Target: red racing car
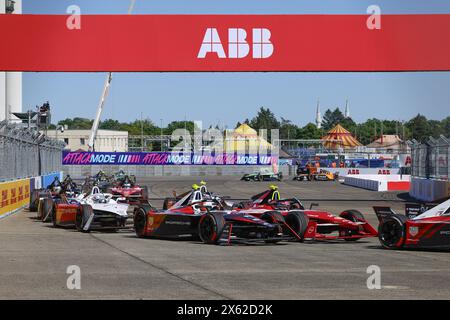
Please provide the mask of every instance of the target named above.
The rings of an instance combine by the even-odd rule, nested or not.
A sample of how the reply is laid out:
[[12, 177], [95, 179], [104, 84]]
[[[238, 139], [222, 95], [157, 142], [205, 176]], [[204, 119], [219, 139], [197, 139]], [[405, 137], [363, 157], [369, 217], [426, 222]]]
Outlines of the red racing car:
[[395, 213], [390, 207], [374, 207], [375, 212], [380, 222], [378, 232], [381, 245], [385, 248], [389, 249], [412, 248], [435, 249], [450, 249], [450, 199], [410, 219], [406, 216]]
[[148, 202], [148, 188], [145, 186], [142, 187], [136, 184], [129, 176], [124, 176], [123, 180], [119, 180], [115, 186], [109, 189], [108, 189], [107, 193], [112, 194], [114, 199], [118, 199], [118, 202], [123, 202], [134, 205], [143, 203]]
[[326, 211], [318, 210], [314, 210], [312, 205], [309, 209], [305, 209], [302, 203], [296, 198], [288, 199], [282, 199], [277, 186], [271, 186], [271, 188], [251, 198], [251, 201], [238, 203], [235, 207], [236, 211], [259, 217], [265, 213], [274, 211], [280, 213], [284, 218], [290, 233], [296, 235], [300, 236], [302, 240], [331, 240], [342, 239], [348, 241], [355, 241], [362, 238], [375, 237], [378, 235], [377, 231], [368, 223], [362, 213], [356, 210], [346, 210], [336, 216]]
[[207, 244], [262, 242], [273, 243], [288, 239], [283, 233], [282, 227], [270, 213], [263, 215], [259, 218], [242, 212], [232, 212], [230, 207], [221, 199], [201, 191], [199, 187], [187, 193], [175, 203], [170, 205], [168, 210], [158, 210], [148, 205], [142, 204], [135, 208], [134, 217], [135, 230], [138, 237], [145, 237], [179, 239], [198, 239]]

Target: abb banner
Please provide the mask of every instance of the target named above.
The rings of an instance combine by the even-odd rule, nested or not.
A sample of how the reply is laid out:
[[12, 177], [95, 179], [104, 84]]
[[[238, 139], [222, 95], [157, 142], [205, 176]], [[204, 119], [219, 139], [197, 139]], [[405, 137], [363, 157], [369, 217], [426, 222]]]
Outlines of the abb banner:
[[102, 71], [125, 72], [226, 71], [425, 71], [450, 70], [450, 15], [380, 15], [379, 28], [370, 28], [367, 15], [84, 15], [76, 17], [65, 15], [4, 15], [0, 16], [0, 35], [4, 46], [0, 52], [0, 71], [42, 71], [91, 72]]

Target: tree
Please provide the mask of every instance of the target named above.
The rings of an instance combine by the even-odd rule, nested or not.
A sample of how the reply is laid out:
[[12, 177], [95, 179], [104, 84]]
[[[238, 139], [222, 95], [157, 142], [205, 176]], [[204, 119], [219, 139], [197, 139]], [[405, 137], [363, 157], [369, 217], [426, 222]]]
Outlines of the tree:
[[115, 130], [119, 131], [123, 129], [123, 124], [121, 123], [117, 120], [110, 119], [106, 119], [105, 121], [100, 122], [99, 128], [101, 129], [108, 130]]
[[297, 125], [293, 124], [291, 120], [287, 120], [282, 117], [281, 120], [280, 130], [279, 134], [281, 139], [295, 139], [297, 138], [299, 129]]
[[297, 139], [319, 139], [322, 137], [323, 133], [322, 129], [317, 128], [315, 124], [311, 123], [308, 123], [307, 125], [302, 128], [301, 127], [298, 131]]
[[77, 117], [72, 119], [68, 118], [64, 120], [58, 122], [58, 125], [63, 125], [63, 126], [67, 125], [68, 129], [73, 130], [84, 130], [91, 129], [93, 124], [93, 120], [82, 118]]
[[406, 123], [406, 127], [408, 128], [411, 133], [411, 138], [418, 140], [416, 141], [425, 142], [433, 133], [433, 128], [425, 116], [418, 114], [418, 115]]
[[325, 115], [324, 113], [322, 125], [325, 131], [326, 130], [327, 131], [331, 129], [344, 120], [345, 118], [343, 114], [338, 107], [333, 111], [329, 110], [331, 109], [326, 110]]
[[274, 129], [280, 129], [280, 123], [277, 119], [272, 111], [268, 108], [261, 107], [256, 116], [250, 122], [250, 126], [256, 130], [258, 131], [262, 129], [266, 129], [267, 130], [267, 134], [269, 139], [271, 138], [271, 130]]

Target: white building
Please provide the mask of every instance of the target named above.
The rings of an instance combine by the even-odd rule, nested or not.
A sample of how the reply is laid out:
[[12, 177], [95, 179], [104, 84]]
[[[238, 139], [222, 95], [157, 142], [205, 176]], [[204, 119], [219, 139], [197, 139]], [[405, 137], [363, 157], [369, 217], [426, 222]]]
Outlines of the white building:
[[[95, 152], [128, 152], [128, 131], [98, 130], [95, 142]], [[88, 151], [88, 144], [91, 130], [66, 130], [62, 133], [54, 130], [48, 130], [46, 135], [52, 138], [56, 138], [66, 143], [66, 148], [75, 151], [79, 150]]]
[[[0, 72], [0, 121], [11, 118], [9, 112], [22, 112], [22, 72]], [[8, 13], [17, 14], [22, 14], [22, 0], [0, 0], [0, 14]]]

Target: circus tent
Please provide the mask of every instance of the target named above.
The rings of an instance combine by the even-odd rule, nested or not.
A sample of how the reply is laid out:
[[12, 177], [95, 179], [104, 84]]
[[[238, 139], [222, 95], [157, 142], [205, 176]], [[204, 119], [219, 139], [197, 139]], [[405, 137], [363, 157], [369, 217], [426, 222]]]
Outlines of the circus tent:
[[232, 152], [257, 153], [260, 149], [266, 150], [270, 150], [272, 146], [268, 141], [261, 137], [257, 135], [257, 131], [250, 127], [248, 124], [244, 123], [234, 130], [230, 132], [228, 132], [224, 141], [223, 150], [226, 152]]
[[351, 133], [339, 124], [332, 129], [328, 132], [326, 136], [322, 137], [322, 140], [324, 140], [324, 146], [329, 149], [335, 149], [342, 148], [346, 149], [350, 148], [354, 148], [362, 145]]

